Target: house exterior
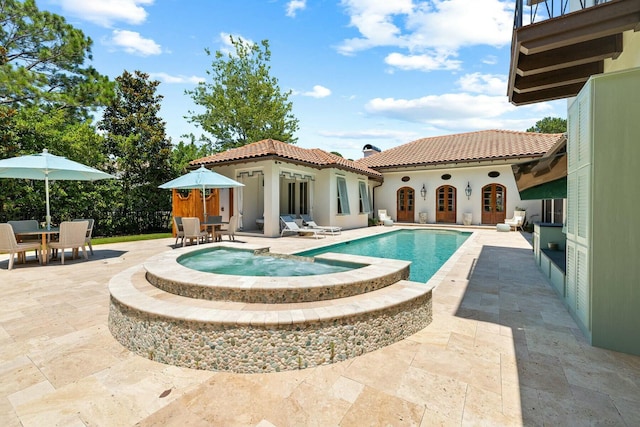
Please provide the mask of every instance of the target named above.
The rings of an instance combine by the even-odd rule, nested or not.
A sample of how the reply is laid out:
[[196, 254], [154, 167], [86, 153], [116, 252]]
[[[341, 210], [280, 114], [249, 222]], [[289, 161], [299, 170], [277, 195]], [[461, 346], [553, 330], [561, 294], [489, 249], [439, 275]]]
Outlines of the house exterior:
[[545, 134], [499, 130], [488, 130], [420, 139], [382, 152], [377, 152], [355, 162], [382, 173], [385, 181], [373, 187], [374, 212], [383, 208], [396, 222], [414, 222], [486, 225], [494, 225], [512, 217], [516, 207], [526, 208], [528, 218], [532, 219], [540, 215], [540, 201], [521, 201], [512, 170], [512, 165], [540, 158], [554, 146], [564, 139], [564, 134]]
[[[521, 105], [566, 98], [568, 111], [566, 241], [561, 242], [565, 246], [566, 276], [555, 285], [559, 296], [591, 344], [618, 351], [640, 355], [640, 341], [637, 326], [640, 322], [640, 231], [631, 214], [640, 208], [637, 186], [640, 174], [637, 164], [640, 152], [640, 0], [584, 1], [562, 1], [569, 7], [544, 8], [556, 12], [556, 16], [537, 16], [537, 22], [525, 23], [523, 19], [526, 10], [522, 0], [516, 0], [516, 13], [508, 93], [512, 104]], [[547, 6], [553, 1], [528, 0], [532, 12], [539, 5]]]
[[219, 198], [220, 214], [227, 220], [233, 214], [240, 216], [242, 220], [238, 225], [244, 230], [258, 231], [269, 237], [280, 236], [280, 215], [310, 215], [319, 225], [338, 226], [345, 229], [366, 227], [371, 210], [370, 196], [372, 187], [383, 181], [382, 173], [320, 149], [307, 149], [271, 139], [256, 142], [192, 161], [191, 165], [202, 165], [244, 184], [243, 188], [232, 190], [221, 190]]
[[366, 157], [354, 162], [319, 149], [308, 149], [274, 140], [265, 140], [192, 161], [193, 166], [203, 165], [244, 184], [243, 189], [221, 190], [215, 195], [220, 214], [226, 219], [235, 214], [243, 219], [239, 225], [245, 231], [260, 232], [269, 237], [280, 236], [280, 215], [310, 215], [318, 224], [348, 228], [367, 227], [369, 218], [377, 218], [377, 209], [385, 209], [394, 221], [410, 223], [475, 224], [493, 225], [512, 217], [516, 207], [525, 208], [530, 219], [540, 214], [540, 203], [536, 201], [521, 201], [511, 169], [512, 165], [540, 157], [565, 138], [563, 134], [546, 134], [493, 130], [422, 139], [382, 152], [370, 146], [365, 146]]

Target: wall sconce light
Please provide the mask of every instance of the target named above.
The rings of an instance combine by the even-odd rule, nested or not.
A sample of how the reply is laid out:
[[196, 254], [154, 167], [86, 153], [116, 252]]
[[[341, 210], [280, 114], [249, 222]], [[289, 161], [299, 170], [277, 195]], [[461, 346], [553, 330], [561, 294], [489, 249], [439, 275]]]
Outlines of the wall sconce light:
[[425, 185], [426, 184], [423, 184], [422, 189], [421, 188], [420, 193], [424, 200], [426, 200], [426, 196], [427, 192]]
[[465, 189], [465, 194], [467, 195], [468, 199], [469, 200], [472, 193], [472, 190], [470, 186], [470, 185], [469, 181]]

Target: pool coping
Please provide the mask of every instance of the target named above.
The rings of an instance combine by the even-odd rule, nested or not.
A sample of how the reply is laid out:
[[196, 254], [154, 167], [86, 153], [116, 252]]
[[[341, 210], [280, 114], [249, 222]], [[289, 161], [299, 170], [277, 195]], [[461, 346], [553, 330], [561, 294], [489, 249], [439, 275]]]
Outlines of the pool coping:
[[[364, 266], [349, 271], [309, 276], [286, 276], [282, 277], [262, 276], [241, 276], [203, 272], [186, 267], [178, 263], [178, 257], [204, 249], [196, 246], [170, 251], [156, 255], [143, 263], [148, 281], [158, 288], [166, 292], [198, 299], [231, 301], [249, 303], [294, 303], [342, 298], [369, 292], [385, 287], [409, 277], [410, 261], [331, 253], [323, 254], [315, 257], [330, 262], [359, 264]], [[256, 245], [243, 245], [241, 249], [234, 243], [223, 242], [210, 249], [223, 248], [237, 250], [252, 251], [264, 254], [269, 251], [269, 247]], [[277, 256], [288, 255], [273, 253]]]

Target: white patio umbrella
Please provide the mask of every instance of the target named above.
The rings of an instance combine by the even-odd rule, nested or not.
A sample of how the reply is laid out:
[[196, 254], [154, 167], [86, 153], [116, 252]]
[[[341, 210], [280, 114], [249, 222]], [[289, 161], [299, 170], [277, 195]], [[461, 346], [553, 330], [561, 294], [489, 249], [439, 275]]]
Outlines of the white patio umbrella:
[[159, 186], [159, 188], [168, 189], [200, 189], [202, 194], [203, 201], [204, 217], [205, 221], [207, 215], [206, 208], [205, 189], [226, 188], [242, 187], [245, 185], [241, 183], [205, 168], [203, 165], [201, 167], [166, 183]]
[[30, 155], [21, 156], [0, 160], [0, 178], [18, 178], [40, 180], [45, 180], [46, 208], [46, 215], [47, 229], [50, 229], [51, 216], [50, 215], [49, 192], [49, 180], [70, 180], [91, 181], [110, 178], [117, 179], [117, 177], [93, 168], [60, 156], [49, 154], [47, 149], [44, 149], [42, 153]]

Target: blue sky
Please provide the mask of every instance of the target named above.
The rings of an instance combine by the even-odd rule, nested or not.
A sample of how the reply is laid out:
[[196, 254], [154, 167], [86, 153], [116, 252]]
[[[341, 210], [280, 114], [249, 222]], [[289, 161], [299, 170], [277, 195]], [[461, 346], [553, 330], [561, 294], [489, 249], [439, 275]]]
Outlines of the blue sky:
[[141, 70], [160, 82], [158, 93], [164, 97], [160, 114], [167, 124], [167, 133], [176, 144], [186, 132], [201, 135], [202, 131], [184, 117], [199, 108], [185, 92], [194, 88], [198, 81], [206, 80], [212, 59], [203, 50], [227, 50], [229, 34], [256, 43], [268, 39], [271, 52], [271, 75], [277, 78], [282, 91], [292, 90], [293, 114], [299, 119], [298, 146], [339, 152], [345, 157], [355, 159], [362, 157], [362, 147], [367, 143], [386, 149], [424, 137], [489, 129], [525, 130], [545, 116], [566, 117], [566, 100], [516, 107], [509, 103], [506, 94], [514, 0], [439, 0], [435, 1], [399, 0], [117, 0], [38, 0], [38, 8], [60, 14], [94, 41], [92, 66], [113, 79], [126, 71]]

